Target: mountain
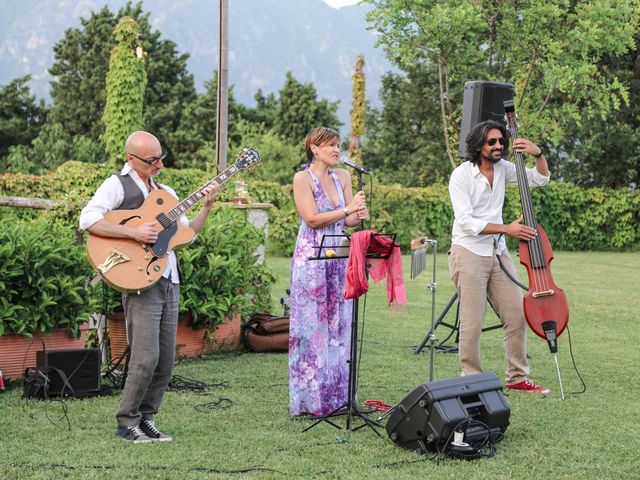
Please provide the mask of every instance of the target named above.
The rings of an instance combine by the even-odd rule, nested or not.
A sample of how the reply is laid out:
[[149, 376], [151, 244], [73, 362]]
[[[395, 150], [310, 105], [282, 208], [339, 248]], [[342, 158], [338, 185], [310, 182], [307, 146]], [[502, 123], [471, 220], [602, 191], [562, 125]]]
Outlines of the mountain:
[[[348, 133], [352, 91], [351, 78], [357, 54], [364, 54], [367, 98], [376, 103], [381, 75], [391, 67], [380, 49], [375, 47], [376, 35], [366, 29], [365, 15], [370, 6], [355, 5], [336, 9], [329, 6], [322, 0], [229, 0], [229, 83], [233, 85], [236, 100], [246, 105], [254, 105], [253, 96], [259, 87], [264, 93], [277, 92], [282, 86], [288, 70], [299, 80], [314, 83], [320, 98], [340, 101], [339, 116], [343, 122], [342, 133]], [[99, 11], [105, 4], [114, 12], [125, 4], [126, 0], [0, 0], [0, 85], [5, 85], [16, 77], [32, 74], [31, 88], [34, 95], [47, 99], [50, 77], [47, 71], [53, 62], [53, 45], [62, 38], [66, 29], [80, 26], [80, 18], [88, 18], [91, 11]], [[218, 0], [148, 0], [143, 3], [144, 12], [149, 12], [153, 28], [159, 30], [164, 38], [174, 41], [180, 53], [189, 53], [188, 69], [194, 76], [198, 90], [202, 91], [204, 83], [211, 78], [218, 61]]]

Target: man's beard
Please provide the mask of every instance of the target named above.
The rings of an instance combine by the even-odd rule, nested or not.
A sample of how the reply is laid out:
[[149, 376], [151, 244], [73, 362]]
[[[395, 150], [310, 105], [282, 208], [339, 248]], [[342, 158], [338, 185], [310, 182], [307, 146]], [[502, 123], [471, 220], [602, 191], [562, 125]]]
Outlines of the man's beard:
[[481, 155], [485, 160], [495, 164], [495, 163], [499, 162], [502, 158], [502, 151], [500, 151], [500, 156], [496, 158], [496, 157], [493, 156], [493, 151], [492, 153], [489, 157]]

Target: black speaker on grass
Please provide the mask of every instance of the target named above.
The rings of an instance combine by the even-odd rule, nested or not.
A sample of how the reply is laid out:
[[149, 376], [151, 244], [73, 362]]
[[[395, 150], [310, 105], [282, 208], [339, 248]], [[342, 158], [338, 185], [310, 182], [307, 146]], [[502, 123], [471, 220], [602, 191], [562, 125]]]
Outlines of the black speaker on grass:
[[472, 445], [478, 441], [486, 441], [495, 442], [501, 439], [509, 424], [510, 410], [502, 391], [502, 385], [495, 374], [487, 372], [478, 374], [422, 384], [401, 401], [387, 421], [386, 428], [389, 438], [402, 447], [422, 453], [433, 451], [442, 452], [454, 438], [454, 432], [459, 426], [464, 426], [464, 441]]
[[93, 395], [100, 391], [101, 387], [100, 364], [100, 349], [96, 348], [88, 349], [46, 350], [41, 350], [36, 353], [36, 361], [37, 367], [51, 367], [62, 371], [66, 375], [68, 384], [58, 375], [53, 373], [48, 376], [50, 381], [48, 395], [53, 396], [59, 395], [80, 397]]
[[469, 81], [465, 83], [463, 101], [462, 116], [460, 133], [459, 154], [461, 158], [465, 158], [467, 153], [466, 144], [466, 138], [471, 129], [477, 124], [486, 120], [494, 120], [506, 126], [506, 122], [504, 118], [505, 113], [503, 101], [508, 100], [513, 100], [514, 94], [514, 88], [513, 84], [484, 81]]

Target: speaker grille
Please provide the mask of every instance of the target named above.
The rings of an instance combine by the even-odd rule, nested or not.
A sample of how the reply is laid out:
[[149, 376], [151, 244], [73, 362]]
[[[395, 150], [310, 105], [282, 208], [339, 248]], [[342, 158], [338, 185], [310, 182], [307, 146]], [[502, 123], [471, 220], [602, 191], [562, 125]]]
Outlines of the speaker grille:
[[[502, 385], [493, 372], [474, 375], [433, 382], [419, 386], [399, 403], [387, 422], [386, 429], [392, 441], [405, 448], [423, 453], [442, 449], [456, 426], [468, 420], [477, 420], [488, 426], [492, 441], [498, 438], [506, 429], [509, 424], [510, 409], [502, 393]], [[484, 435], [488, 430], [484, 429]]]
[[472, 128], [477, 124], [486, 120], [493, 120], [505, 125], [503, 100], [512, 100], [514, 95], [514, 84], [483, 81], [470, 81], [465, 83], [463, 101], [462, 116], [460, 133], [459, 154], [461, 158], [465, 158], [467, 153], [466, 144], [466, 138]]
[[36, 361], [38, 367], [52, 367], [61, 370], [67, 376], [68, 386], [65, 386], [63, 380], [57, 375], [51, 375], [48, 395], [72, 395], [76, 396], [99, 391], [101, 386], [100, 379], [100, 351], [97, 347], [91, 349], [57, 350], [43, 350], [37, 352]]

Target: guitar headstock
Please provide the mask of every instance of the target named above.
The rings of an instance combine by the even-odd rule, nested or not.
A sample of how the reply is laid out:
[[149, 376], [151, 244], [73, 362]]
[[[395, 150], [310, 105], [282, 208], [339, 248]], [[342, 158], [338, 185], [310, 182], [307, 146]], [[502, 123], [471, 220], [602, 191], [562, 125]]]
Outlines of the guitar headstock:
[[247, 169], [252, 167], [256, 165], [260, 162], [260, 156], [257, 150], [253, 148], [249, 147], [244, 147], [238, 155], [234, 166], [239, 170]]

